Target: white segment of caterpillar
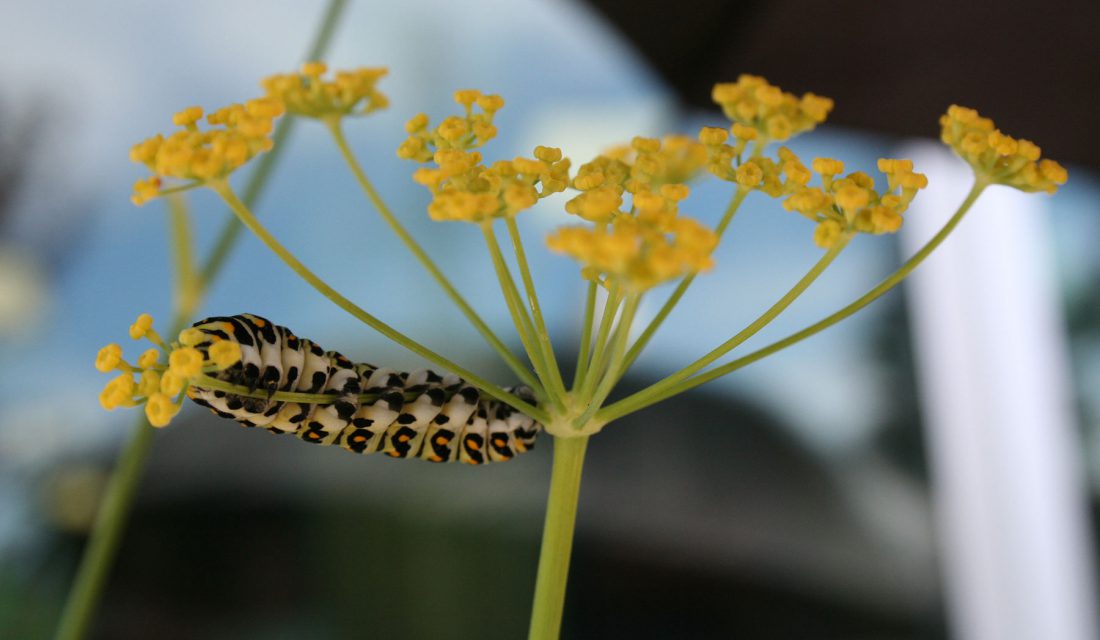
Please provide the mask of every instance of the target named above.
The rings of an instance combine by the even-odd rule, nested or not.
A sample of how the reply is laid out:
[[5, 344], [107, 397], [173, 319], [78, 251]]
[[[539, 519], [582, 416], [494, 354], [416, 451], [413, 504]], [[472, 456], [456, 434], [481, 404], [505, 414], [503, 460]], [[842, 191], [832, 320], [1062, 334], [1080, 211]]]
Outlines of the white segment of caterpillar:
[[[192, 326], [210, 337], [195, 346], [203, 352], [219, 340], [235, 340], [241, 348], [242, 360], [225, 370], [210, 374], [220, 380], [270, 394], [268, 398], [257, 398], [191, 385], [187, 396], [222, 417], [235, 420], [247, 427], [259, 427], [278, 434], [293, 433], [303, 440], [318, 444], [335, 444], [350, 451], [365, 454], [380, 452], [395, 457], [419, 458], [433, 462], [458, 461], [471, 464], [505, 461], [532, 448], [542, 427], [536, 420], [497, 400], [485, 396], [457, 375], [421, 370], [406, 374], [364, 363], [354, 363], [336, 351], [325, 351], [310, 340], [299, 338], [288, 329], [249, 313], [234, 316], [205, 318]], [[322, 404], [278, 401], [270, 397], [275, 391], [332, 395], [332, 402]], [[521, 386], [506, 390], [532, 405], [536, 400], [530, 388]]]

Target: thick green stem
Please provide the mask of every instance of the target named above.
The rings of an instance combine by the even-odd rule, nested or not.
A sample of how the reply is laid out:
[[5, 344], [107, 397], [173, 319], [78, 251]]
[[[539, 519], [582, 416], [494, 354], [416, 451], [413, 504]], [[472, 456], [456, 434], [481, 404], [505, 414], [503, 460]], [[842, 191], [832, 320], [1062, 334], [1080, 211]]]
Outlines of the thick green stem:
[[[101, 598], [109, 571], [113, 565], [151, 445], [153, 429], [142, 415], [134, 425], [130, 439], [120, 456], [97, 513], [96, 522], [84, 551], [60, 618], [56, 636], [56, 640], [80, 640], [86, 636]], [[197, 275], [194, 294], [179, 295], [180, 307], [172, 324], [173, 336], [186, 326], [193, 311], [186, 306], [197, 306], [202, 295], [220, 271], [239, 236], [241, 225], [231, 217], [224, 226], [209, 257]], [[251, 205], [259, 196], [283, 148], [292, 125], [292, 119], [284, 118], [273, 133], [274, 150], [260, 158], [246, 186], [245, 201]], [[327, 48], [346, 4], [346, 0], [330, 0], [307, 56], [308, 60], [320, 58]]]
[[840, 310], [794, 334], [749, 354], [699, 375], [667, 387], [658, 392], [643, 396], [636, 394], [606, 407], [595, 414], [598, 420], [609, 422], [707, 382], [721, 377], [799, 342], [845, 319], [862, 309], [898, 284], [934, 251], [956, 227], [989, 183], [978, 181], [973, 187], [957, 211], [933, 237], [898, 269], [865, 294]]
[[541, 547], [528, 640], [557, 640], [560, 634], [569, 566], [572, 547], [582, 471], [588, 437], [564, 438], [554, 438], [553, 466]]
[[530, 371], [503, 343], [466, 301], [426, 252], [394, 215], [368, 178], [350, 148], [342, 129], [340, 117], [324, 121], [342, 156], [354, 175], [360, 186], [379, 214], [407, 248], [428, 272], [486, 341], [501, 357], [517, 376], [530, 386], [538, 386]]
[[358, 306], [341, 294], [310, 270], [271, 234], [239, 199], [225, 181], [208, 185], [222, 197], [241, 222], [261, 240], [267, 247], [299, 276], [333, 303], [387, 338], [403, 346], [414, 353], [462, 377], [491, 396], [543, 422], [547, 422], [547, 415], [541, 410], [506, 392], [498, 386], [418, 343]]

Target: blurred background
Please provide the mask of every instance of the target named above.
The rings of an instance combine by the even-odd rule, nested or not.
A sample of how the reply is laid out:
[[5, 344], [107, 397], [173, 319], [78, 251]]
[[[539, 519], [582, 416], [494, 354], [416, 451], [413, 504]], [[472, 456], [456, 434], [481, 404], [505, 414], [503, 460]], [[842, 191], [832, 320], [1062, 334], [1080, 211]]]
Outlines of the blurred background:
[[[1025, 257], [1009, 252], [1000, 259], [1038, 266], [1037, 294], [1046, 313], [1039, 356], [1026, 354], [1006, 368], [1056, 372], [1018, 396], [1050, 397], [1060, 411], [1031, 425], [1057, 442], [1004, 455], [981, 444], [943, 452], [944, 401], [933, 387], [943, 362], [936, 333], [905, 305], [908, 295], [926, 309], [956, 279], [949, 276], [927, 294], [900, 288], [837, 328], [726, 378], [618, 422], [592, 441], [586, 467], [563, 634], [566, 638], [996, 638], [968, 611], [986, 607], [994, 619], [1009, 600], [969, 598], [968, 545], [1000, 542], [966, 533], [998, 521], [951, 509], [958, 469], [981, 469], [988, 453], [999, 470], [981, 492], [1017, 520], [1047, 524], [1044, 534], [1010, 543], [992, 564], [1026, 583], [1004, 560], [1056, 549], [1076, 571], [1050, 574], [1075, 621], [1060, 634], [1021, 635], [1072, 640], [1090, 631], [1100, 440], [1100, 184], [1096, 177], [1097, 8], [1081, 1], [1050, 5], [1043, 16], [1009, 6], [991, 15], [935, 3], [918, 13], [894, 3], [686, 3], [412, 0], [348, 5], [327, 58], [333, 66], [389, 66], [390, 110], [347, 124], [352, 145], [386, 200], [495, 329], [511, 326], [475, 228], [427, 221], [428, 192], [411, 181], [412, 165], [395, 158], [405, 119], [422, 110], [437, 118], [452, 112], [451, 92], [471, 86], [506, 97], [489, 160], [529, 153], [536, 144], [558, 146], [578, 164], [635, 135], [690, 134], [725, 121], [708, 103], [711, 84], [754, 72], [795, 93], [812, 91], [838, 100], [829, 124], [789, 144], [801, 157], [831, 156], [860, 171], [938, 136], [937, 118], [951, 101], [972, 106], [1067, 165], [1072, 179], [1055, 195], [1028, 198]], [[8, 0], [0, 29], [0, 420], [0, 638], [39, 638], [51, 635], [104, 485], [135, 412], [104, 413], [95, 399], [108, 378], [91, 366], [99, 346], [123, 339], [134, 316], [150, 311], [163, 329], [171, 313], [171, 280], [165, 204], [129, 205], [130, 186], [144, 171], [126, 160], [130, 144], [170, 128], [171, 113], [191, 104], [213, 107], [257, 96], [260, 77], [297, 67], [325, 7], [322, 2], [18, 3]], [[257, 434], [190, 407], [159, 433], [93, 634], [96, 638], [517, 638], [526, 632], [550, 462], [548, 439], [516, 462], [479, 469], [361, 457]], [[335, 287], [387, 322], [496, 381], [510, 383], [506, 371], [370, 209], [321, 127], [302, 121], [256, 210], [277, 236]], [[787, 290], [817, 258], [810, 224], [760, 195], [750, 196], [720, 248], [714, 272], [699, 278], [625, 383], [635, 389], [672, 371], [740, 329]], [[320, 298], [251, 237], [245, 237], [202, 307], [208, 314], [258, 313], [353, 358], [401, 368], [425, 366]], [[904, 248], [893, 237], [861, 237], [785, 315], [743, 347], [744, 354], [817, 320], [865, 292], [935, 230], [918, 227]], [[575, 264], [542, 248], [540, 237], [567, 219], [553, 197], [520, 219], [552, 334], [563, 360], [575, 353], [584, 294]], [[190, 197], [200, 250], [206, 251], [229, 213], [201, 190]], [[713, 224], [724, 208], [731, 186], [703, 180], [683, 210]], [[1054, 515], [1028, 510], [1019, 487], [1066, 507]], [[927, 199], [953, 207], [959, 196], [934, 175]], [[997, 210], [982, 210], [963, 222], [974, 233], [998, 225]], [[1025, 287], [974, 284], [1008, 302]], [[999, 424], [963, 420], [999, 442]], [[968, 171], [960, 162], [934, 159], [950, 174]], [[1012, 404], [993, 387], [986, 408]], [[664, 302], [660, 289], [643, 310], [648, 317]], [[1028, 450], [1057, 463], [1031, 467]], [[989, 340], [1015, 342], [978, 323]]]

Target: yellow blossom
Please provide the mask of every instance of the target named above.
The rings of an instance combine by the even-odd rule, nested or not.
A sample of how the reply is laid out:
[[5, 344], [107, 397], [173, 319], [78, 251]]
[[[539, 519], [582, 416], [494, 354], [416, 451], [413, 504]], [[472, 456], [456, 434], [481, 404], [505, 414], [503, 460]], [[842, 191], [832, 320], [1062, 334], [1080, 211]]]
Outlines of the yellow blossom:
[[140, 315], [130, 327], [129, 334], [132, 339], [138, 340], [149, 335], [152, 331], [153, 319], [150, 314], [145, 313]]
[[705, 145], [719, 145], [725, 143], [729, 136], [729, 132], [725, 129], [714, 127], [703, 127], [700, 132], [699, 137], [700, 142]]
[[568, 201], [564, 206], [567, 212], [592, 222], [607, 222], [619, 211], [623, 201], [621, 187], [613, 186], [601, 186], [587, 191]]
[[871, 197], [867, 190], [853, 184], [849, 184], [839, 189], [835, 193], [835, 200], [837, 205], [843, 210], [851, 215], [866, 206], [870, 202]]
[[323, 62], [307, 62], [300, 68], [300, 73], [276, 74], [266, 78], [260, 83], [268, 97], [285, 105], [287, 111], [291, 114], [316, 118], [334, 118], [365, 115], [387, 107], [389, 103], [388, 98], [377, 89], [378, 82], [388, 74], [388, 69], [379, 67], [363, 67], [350, 70], [337, 70], [328, 80], [324, 76], [329, 70]]
[[186, 380], [178, 376], [169, 370], [162, 375], [160, 381], [160, 392], [167, 395], [172, 396], [178, 395], [182, 391], [186, 384]]
[[480, 147], [496, 136], [497, 132], [493, 122], [496, 113], [505, 103], [499, 96], [487, 96], [476, 90], [462, 90], [455, 93], [455, 102], [463, 107], [464, 114], [460, 116], [449, 116], [434, 128], [430, 127], [430, 120], [426, 114], [418, 114], [406, 123], [405, 129], [409, 136], [398, 148], [399, 158], [422, 162], [430, 162], [438, 150], [468, 150]]
[[721, 106], [726, 116], [743, 128], [732, 130], [735, 136], [744, 140], [753, 139], [742, 135], [750, 128], [764, 142], [776, 141], [780, 142], [800, 133], [811, 130], [825, 120], [833, 105], [832, 100], [809, 93], [805, 94], [800, 98], [792, 94], [784, 92], [761, 77], [746, 74], [739, 77], [736, 83], [721, 83], [714, 86], [712, 99]]
[[825, 249], [829, 249], [833, 248], [843, 235], [843, 230], [841, 224], [833, 219], [827, 219], [819, 223], [816, 228], [813, 236], [813, 240], [816, 245]]
[[1055, 161], [1040, 158], [1041, 152], [1038, 146], [1027, 140], [1014, 138], [998, 130], [991, 119], [983, 117], [975, 110], [952, 104], [941, 118], [941, 140], [950, 147], [971, 166], [977, 176], [989, 183], [1006, 185], [1026, 192], [1044, 191], [1052, 194], [1069, 178], [1066, 170]]
[[108, 411], [121, 406], [134, 406], [135, 404], [133, 397], [136, 387], [132, 374], [128, 373], [124, 373], [111, 380], [100, 394], [99, 399], [101, 406]]
[[[812, 164], [815, 172], [821, 174], [821, 187], [809, 187], [803, 182], [805, 169], [790, 150], [780, 149], [780, 158], [783, 162], [783, 171], [790, 173], [790, 179], [781, 184], [780, 195], [787, 195], [783, 203], [785, 209], [796, 212], [818, 223], [814, 237], [815, 244], [827, 248], [834, 246], [843, 233], [851, 231], [876, 234], [896, 232], [902, 226], [902, 216], [919, 190], [927, 187], [927, 178], [922, 174], [913, 172], [913, 161], [901, 159], [879, 159], [878, 168], [887, 175], [887, 187], [883, 192], [876, 191], [874, 178], [865, 173], [856, 171], [838, 178], [844, 164], [834, 159], [816, 158]], [[759, 159], [765, 166], [771, 161]]]
[[173, 122], [183, 128], [166, 137], [158, 134], [132, 146], [129, 159], [147, 167], [153, 175], [134, 184], [132, 201], [139, 205], [160, 195], [166, 178], [184, 182], [173, 186], [174, 190], [188, 188], [226, 177], [260, 153], [270, 150], [273, 144], [270, 135], [273, 129], [273, 120], [283, 113], [282, 103], [271, 99], [261, 98], [219, 109], [207, 116], [208, 129], [202, 131], [197, 124], [203, 113], [199, 107], [189, 107], [173, 116]]
[[158, 361], [161, 353], [158, 349], [148, 349], [140, 356], [137, 362], [139, 368], [146, 369], [154, 367]]
[[150, 396], [155, 393], [159, 392], [161, 384], [161, 376], [157, 371], [146, 369], [141, 374], [137, 387], [137, 394], [141, 396]]
[[102, 348], [97, 355], [95, 365], [96, 369], [101, 372], [107, 372], [118, 368], [122, 362], [121, 355], [122, 353], [121, 346], [115, 343], [111, 343]]
[[760, 184], [763, 179], [764, 174], [759, 165], [750, 161], [743, 164], [735, 171], [735, 179], [738, 185], [745, 188], [751, 188]]
[[180, 347], [172, 351], [169, 356], [169, 369], [173, 374], [183, 378], [189, 379], [197, 376], [202, 372], [203, 359], [203, 355], [198, 349], [191, 347]]
[[[647, 191], [635, 194], [633, 201], [638, 214], [615, 213], [595, 227], [561, 227], [548, 237], [547, 244], [553, 251], [571, 256], [582, 264], [582, 275], [594, 279], [609, 278], [630, 290], [639, 292], [671, 279], [709, 269], [713, 263], [710, 255], [717, 243], [717, 236], [712, 230], [689, 218], [679, 217], [677, 203], [688, 195], [685, 185], [666, 185], [657, 193]], [[599, 191], [589, 191], [582, 195], [591, 197]]]
[[166, 426], [180, 410], [180, 405], [173, 402], [167, 395], [158, 392], [148, 397], [145, 406], [145, 412], [150, 424], [158, 428]]
[[178, 339], [179, 343], [183, 345], [192, 347], [209, 340], [209, 336], [202, 331], [194, 327], [189, 327], [180, 332]]

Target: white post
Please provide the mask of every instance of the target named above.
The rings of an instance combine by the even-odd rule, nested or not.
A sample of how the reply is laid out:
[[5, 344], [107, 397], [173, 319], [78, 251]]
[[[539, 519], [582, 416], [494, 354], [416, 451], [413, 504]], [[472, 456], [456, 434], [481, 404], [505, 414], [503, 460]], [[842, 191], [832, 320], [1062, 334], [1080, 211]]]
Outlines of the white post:
[[[1098, 639], [1082, 452], [1072, 402], [1064, 325], [1053, 275], [1044, 197], [997, 186], [989, 188], [953, 235], [910, 278], [908, 290], [950, 627], [959, 640], [1093, 640]], [[958, 207], [970, 185], [970, 169], [941, 146], [917, 144], [902, 150], [898, 157], [913, 157], [916, 170], [927, 174], [931, 185], [917, 197], [906, 219], [902, 242], [906, 256], [923, 244]]]

